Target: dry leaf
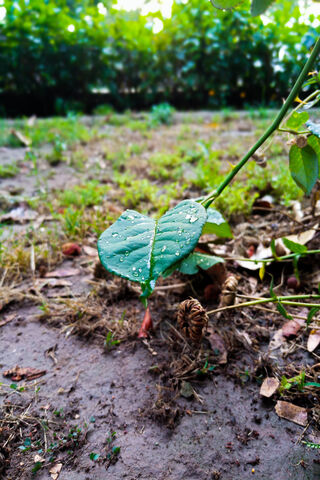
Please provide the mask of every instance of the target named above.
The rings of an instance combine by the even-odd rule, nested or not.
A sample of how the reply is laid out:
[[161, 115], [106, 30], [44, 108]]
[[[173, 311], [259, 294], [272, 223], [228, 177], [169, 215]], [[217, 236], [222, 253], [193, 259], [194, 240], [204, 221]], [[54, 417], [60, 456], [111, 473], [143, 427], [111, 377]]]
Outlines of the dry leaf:
[[12, 210], [8, 213], [1, 216], [0, 219], [1, 222], [6, 222], [23, 223], [28, 222], [34, 220], [38, 215], [38, 213], [30, 209], [29, 209], [22, 207], [17, 207]]
[[28, 147], [31, 145], [32, 141], [21, 132], [17, 130], [13, 129], [11, 130], [11, 134], [15, 136], [24, 146]]
[[50, 474], [52, 479], [55, 480], [57, 480], [61, 471], [63, 465], [61, 464], [63, 463], [58, 463], [54, 465], [53, 466], [49, 471]]
[[89, 256], [95, 257], [98, 256], [97, 249], [90, 246], [84, 245], [83, 248], [84, 253]]
[[38, 462], [42, 463], [45, 462], [45, 459], [38, 454], [37, 453], [34, 457], [34, 463], [38, 463]]
[[260, 389], [260, 395], [269, 398], [276, 392], [280, 384], [279, 380], [273, 377], [267, 377], [263, 382]]
[[296, 243], [298, 243], [304, 245], [310, 241], [315, 235], [319, 224], [315, 224], [313, 228], [300, 233], [299, 234], [286, 236], [286, 238]]
[[27, 380], [25, 381], [30, 381], [38, 378], [46, 374], [46, 370], [40, 370], [35, 368], [29, 367], [21, 367], [17, 366], [13, 368], [4, 372], [2, 376], [10, 378], [14, 381], [19, 381], [23, 379]]
[[282, 328], [282, 332], [283, 336], [287, 338], [294, 337], [297, 335], [302, 326], [297, 320], [290, 320], [284, 324]]
[[33, 127], [37, 118], [34, 114], [33, 116], [32, 116], [28, 119], [27, 124], [29, 127]]
[[285, 337], [283, 336], [282, 329], [280, 329], [275, 332], [275, 333], [269, 344], [269, 351], [272, 351], [278, 349], [285, 341]]
[[283, 401], [277, 401], [275, 408], [276, 413], [280, 417], [288, 420], [302, 426], [306, 426], [308, 422], [307, 414], [307, 410], [305, 408], [297, 406], [291, 403]]
[[62, 269], [58, 269], [51, 272], [46, 273], [45, 276], [47, 278], [63, 278], [73, 276], [80, 274], [80, 270], [79, 269], [71, 268], [60, 268]]
[[307, 347], [307, 348], [309, 352], [313, 352], [318, 346], [320, 342], [320, 329], [312, 329], [308, 338]]
[[72, 282], [71, 282], [67, 280], [54, 278], [48, 278], [47, 280], [37, 279], [35, 283], [36, 287], [40, 290], [46, 286], [49, 286], [54, 288], [57, 287], [68, 287], [72, 286]]

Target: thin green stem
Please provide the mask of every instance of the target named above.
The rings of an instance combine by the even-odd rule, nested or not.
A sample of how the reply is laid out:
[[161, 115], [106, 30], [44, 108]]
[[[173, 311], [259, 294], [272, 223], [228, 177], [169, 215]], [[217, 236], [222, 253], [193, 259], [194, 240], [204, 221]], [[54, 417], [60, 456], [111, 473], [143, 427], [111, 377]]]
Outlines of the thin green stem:
[[209, 315], [223, 311], [227, 310], [240, 308], [249, 307], [265, 303], [276, 303], [280, 301], [282, 304], [295, 306], [310, 307], [320, 307], [320, 302], [319, 304], [299, 302], [292, 301], [290, 300], [300, 299], [300, 300], [310, 298], [316, 299], [320, 300], [320, 295], [294, 295], [290, 296], [283, 296], [272, 298], [273, 297], [266, 298], [262, 298], [258, 300], [251, 301], [219, 308], [211, 311], [207, 312]]
[[297, 96], [309, 71], [311, 68], [320, 51], [320, 37], [318, 37], [317, 41], [310, 55], [288, 97], [273, 122], [255, 144], [225, 178], [219, 186], [214, 190], [200, 203], [207, 209], [213, 201], [218, 197], [247, 162], [257, 150], [271, 135], [279, 126], [281, 123], [292, 103]]
[[[262, 263], [270, 263], [268, 262], [287, 260], [294, 258], [297, 254], [295, 253], [291, 253], [293, 254], [290, 254], [278, 257], [277, 258], [273, 257], [265, 259], [256, 259], [246, 258], [228, 257], [224, 257], [225, 260], [239, 261], [244, 262], [252, 262], [257, 264]], [[308, 254], [320, 254], [320, 250], [309, 250], [299, 255], [302, 257]]]
[[278, 131], [286, 133], [290, 133], [296, 135], [301, 135], [310, 134], [312, 133], [308, 130], [304, 131], [298, 131], [293, 129], [289, 129], [281, 128], [279, 126]]

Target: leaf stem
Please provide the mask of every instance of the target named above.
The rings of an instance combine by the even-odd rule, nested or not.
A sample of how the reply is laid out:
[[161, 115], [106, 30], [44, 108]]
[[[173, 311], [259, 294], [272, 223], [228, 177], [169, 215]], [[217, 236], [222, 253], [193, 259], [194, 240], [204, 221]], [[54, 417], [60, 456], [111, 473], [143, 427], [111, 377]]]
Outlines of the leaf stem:
[[289, 305], [308, 307], [320, 307], [320, 304], [309, 303], [297, 302], [291, 300], [312, 298], [313, 299], [320, 299], [320, 295], [294, 295], [290, 296], [281, 296], [273, 298], [272, 297], [266, 298], [261, 298], [261, 299], [237, 304], [219, 308], [207, 312], [209, 315], [223, 311], [228, 310], [240, 308], [249, 307], [265, 303], [277, 303], [280, 301], [282, 304]]
[[213, 201], [218, 197], [247, 162], [257, 150], [271, 135], [278, 128], [286, 114], [292, 103], [297, 96], [308, 73], [317, 57], [320, 51], [320, 38], [319, 36], [314, 47], [298, 78], [285, 102], [279, 112], [270, 126], [255, 144], [231, 171], [217, 188], [208, 194], [201, 203], [207, 209]]

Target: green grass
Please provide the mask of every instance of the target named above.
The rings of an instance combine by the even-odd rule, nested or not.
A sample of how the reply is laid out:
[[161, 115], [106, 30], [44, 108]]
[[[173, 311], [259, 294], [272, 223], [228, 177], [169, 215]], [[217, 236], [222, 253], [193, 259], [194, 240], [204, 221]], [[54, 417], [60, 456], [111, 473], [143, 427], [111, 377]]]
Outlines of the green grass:
[[62, 143], [64, 142], [69, 146], [78, 142], [87, 142], [97, 133], [94, 128], [89, 129], [81, 120], [79, 117], [74, 116], [70, 117], [56, 117], [45, 119], [36, 119], [33, 125], [28, 124], [28, 119], [20, 119], [12, 121], [0, 120], [0, 146], [15, 147], [23, 146], [12, 132], [13, 128], [18, 131], [31, 140], [33, 147], [38, 147], [44, 144], [51, 143], [55, 146], [58, 142]]
[[19, 170], [16, 164], [9, 164], [5, 165], [0, 165], [0, 178], [8, 178], [16, 176], [19, 171]]

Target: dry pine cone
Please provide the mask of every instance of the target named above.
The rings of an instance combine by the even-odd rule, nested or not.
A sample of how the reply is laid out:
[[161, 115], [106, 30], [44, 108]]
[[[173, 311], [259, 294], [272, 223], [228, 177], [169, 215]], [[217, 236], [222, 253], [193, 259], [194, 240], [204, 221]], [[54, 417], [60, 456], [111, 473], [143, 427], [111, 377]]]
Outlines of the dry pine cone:
[[227, 278], [223, 285], [222, 290], [220, 305], [222, 307], [233, 305], [235, 302], [235, 298], [238, 285], [238, 282], [237, 277], [231, 274]]
[[208, 316], [205, 310], [202, 306], [198, 300], [191, 298], [190, 299], [183, 301], [179, 306], [177, 318], [177, 322], [179, 327], [185, 338], [190, 339], [194, 343], [200, 343], [203, 335], [203, 332], [206, 327], [208, 323]]

